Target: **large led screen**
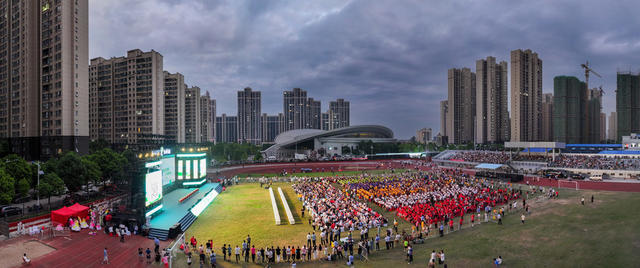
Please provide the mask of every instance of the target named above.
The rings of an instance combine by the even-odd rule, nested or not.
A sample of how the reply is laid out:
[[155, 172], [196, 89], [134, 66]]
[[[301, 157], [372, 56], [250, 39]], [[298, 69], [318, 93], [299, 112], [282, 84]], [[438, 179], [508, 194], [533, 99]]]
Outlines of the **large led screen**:
[[173, 183], [175, 180], [175, 160], [174, 156], [169, 158], [163, 158], [160, 166], [162, 171], [162, 186]]
[[177, 171], [177, 178], [178, 180], [182, 180], [184, 175], [183, 166], [184, 163], [183, 160], [179, 160], [178, 163], [178, 167], [176, 173]]
[[200, 171], [200, 175], [199, 177], [201, 178], [206, 176], [206, 158], [202, 158], [204, 159], [200, 159], [200, 163], [199, 165]]
[[159, 170], [146, 174], [145, 181], [145, 188], [146, 190], [145, 195], [146, 199], [145, 202], [145, 206], [148, 206], [158, 201], [162, 198], [162, 181], [163, 179], [161, 170]]
[[191, 175], [191, 160], [186, 160], [185, 163], [186, 170], [185, 173], [185, 179], [187, 179], [187, 180], [192, 178]]

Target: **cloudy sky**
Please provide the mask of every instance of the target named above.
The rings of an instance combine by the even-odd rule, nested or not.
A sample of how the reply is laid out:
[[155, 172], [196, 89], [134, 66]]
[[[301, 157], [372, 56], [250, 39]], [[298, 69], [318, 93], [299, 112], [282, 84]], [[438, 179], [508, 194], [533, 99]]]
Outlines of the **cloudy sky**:
[[605, 87], [604, 110], [608, 113], [615, 110], [616, 71], [640, 71], [640, 2], [623, 0], [609, 1], [588, 0], [584, 1], [517, 1], [513, 0], [477, 1], [318, 0], [314, 1], [228, 0], [90, 0], [90, 57], [124, 56], [129, 49], [156, 50], [164, 56], [164, 68], [169, 71], [183, 73], [187, 83], [209, 91], [218, 102], [218, 113], [236, 114], [236, 91], [248, 86], [262, 92], [263, 112], [274, 114], [282, 111], [282, 91], [296, 87], [306, 89], [310, 97], [322, 100], [323, 111], [328, 109], [328, 101], [343, 97], [351, 102], [351, 124], [380, 124], [392, 128], [398, 138], [410, 138], [418, 128], [431, 127], [436, 134], [439, 129], [439, 101], [447, 98], [447, 68], [468, 67], [475, 69], [475, 60], [489, 56], [509, 62], [509, 51], [521, 48], [535, 50], [543, 61], [543, 92], [553, 92], [553, 77], [557, 75], [572, 75], [584, 79], [580, 64], [587, 60], [604, 78], [591, 77], [591, 85]]

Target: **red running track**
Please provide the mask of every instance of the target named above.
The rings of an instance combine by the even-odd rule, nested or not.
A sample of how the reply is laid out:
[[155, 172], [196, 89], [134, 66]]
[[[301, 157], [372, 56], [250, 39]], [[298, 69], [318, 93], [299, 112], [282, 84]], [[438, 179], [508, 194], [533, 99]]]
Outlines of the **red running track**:
[[[68, 237], [57, 237], [53, 239], [41, 241], [42, 242], [56, 249], [56, 250], [37, 258], [32, 259], [32, 267], [62, 268], [79, 267], [147, 267], [146, 259], [141, 263], [138, 256], [137, 249], [141, 246], [145, 251], [148, 246], [152, 251], [152, 260], [154, 256], [154, 241], [141, 236], [131, 236], [126, 238], [125, 243], [121, 243], [118, 238], [109, 236], [100, 230], [96, 236], [88, 235], [88, 230], [82, 230], [81, 232], [73, 233]], [[106, 265], [102, 265], [103, 255], [103, 249], [107, 247], [110, 264]], [[168, 247], [169, 241], [161, 241], [160, 248]]]
[[[326, 162], [310, 162], [288, 163], [260, 164], [252, 165], [248, 165], [231, 170], [223, 171], [219, 173], [220, 176], [231, 177], [240, 174], [256, 174], [279, 173], [283, 170], [287, 171], [289, 173], [299, 173], [301, 168], [311, 168], [313, 172], [322, 172], [324, 168], [324, 172], [329, 172], [333, 169], [335, 171], [341, 170], [345, 171], [363, 169], [373, 170], [377, 169], [398, 168], [402, 168], [401, 159], [395, 159], [393, 160], [382, 160], [352, 161]], [[380, 164], [384, 165], [378, 168], [377, 168]]]
[[[634, 182], [606, 182], [584, 181], [580, 181], [572, 180], [578, 183], [578, 189], [583, 190], [602, 190], [611, 191], [634, 192], [640, 192], [640, 183]], [[545, 178], [541, 178], [530, 176], [524, 177], [523, 183], [529, 182], [530, 185], [533, 185], [549, 187], [558, 187], [558, 180]], [[563, 188], [572, 187], [572, 184], [568, 183], [563, 183]]]

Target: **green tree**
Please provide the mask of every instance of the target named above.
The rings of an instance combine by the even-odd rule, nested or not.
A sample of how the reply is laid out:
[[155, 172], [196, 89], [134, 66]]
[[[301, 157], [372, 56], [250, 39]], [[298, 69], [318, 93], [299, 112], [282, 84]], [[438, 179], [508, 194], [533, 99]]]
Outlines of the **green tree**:
[[27, 162], [21, 157], [15, 154], [12, 154], [7, 156], [2, 159], [2, 164], [5, 170], [10, 176], [14, 178], [15, 186], [17, 190], [18, 188], [17, 183], [23, 179], [27, 180], [31, 180], [33, 173], [31, 165]]
[[86, 168], [83, 164], [82, 159], [79, 155], [74, 152], [70, 151], [63, 155], [56, 163], [57, 165], [55, 169], [57, 174], [58, 174], [65, 184], [66, 187], [72, 192], [78, 191], [86, 182]]
[[17, 195], [18, 193], [19, 197], [26, 197], [28, 194], [30, 187], [31, 189], [29, 182], [24, 178], [20, 179], [19, 179], [17, 184], [16, 187]]
[[59, 195], [64, 193], [65, 188], [64, 183], [57, 174], [53, 173], [46, 173], [42, 178], [38, 187], [39, 194], [44, 197], [44, 196], [48, 197], [48, 202], [50, 207], [50, 199], [52, 195]]
[[87, 185], [87, 191], [89, 182], [93, 182], [95, 186], [96, 185], [99, 184], [102, 180], [102, 173], [98, 164], [97, 163], [90, 160], [89, 157], [82, 157], [81, 160], [82, 164], [84, 167], [86, 172], [84, 174], [85, 178], [83, 179]]
[[15, 189], [14, 178], [9, 175], [4, 169], [0, 169], [0, 203], [3, 204], [9, 204], [13, 200]]
[[88, 156], [88, 159], [97, 164], [102, 175], [102, 180], [103, 184], [106, 184], [106, 181], [112, 181], [122, 172], [127, 160], [122, 154], [115, 152], [109, 148], [104, 148], [95, 152]]

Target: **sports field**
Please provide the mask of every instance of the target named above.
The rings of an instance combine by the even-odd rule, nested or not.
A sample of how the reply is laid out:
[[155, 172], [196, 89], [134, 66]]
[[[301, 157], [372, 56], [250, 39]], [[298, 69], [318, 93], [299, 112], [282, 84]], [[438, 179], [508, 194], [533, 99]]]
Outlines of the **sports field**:
[[[503, 267], [637, 267], [640, 262], [640, 213], [640, 194], [614, 192], [561, 190], [560, 198], [532, 205], [532, 213], [528, 216], [524, 225], [520, 223], [520, 214], [507, 215], [502, 226], [493, 223], [489, 223], [427, 240], [425, 244], [415, 245], [414, 262], [411, 266], [404, 261], [405, 255], [401, 248], [371, 253], [369, 262], [356, 262], [357, 267], [397, 267], [426, 266], [431, 250], [445, 250], [448, 267], [491, 267], [491, 259], [500, 255], [504, 258]], [[188, 231], [189, 236], [193, 234], [200, 238], [213, 239], [216, 251], [225, 243], [240, 244], [249, 232], [253, 241], [259, 246], [272, 245], [303, 245], [306, 233], [312, 229], [306, 222], [294, 225], [275, 226], [267, 190], [260, 189], [258, 184], [252, 183], [229, 187], [227, 192], [221, 194]], [[292, 209], [299, 218], [300, 203], [287, 183], [276, 183], [275, 187], [281, 186], [293, 205]], [[309, 263], [298, 263], [303, 267], [325, 267], [344, 266], [345, 261], [331, 262], [322, 261]], [[218, 258], [218, 265], [224, 267], [241, 267]], [[184, 258], [177, 258], [175, 267], [187, 267]], [[371, 206], [392, 220], [394, 215]], [[410, 225], [401, 220], [400, 228], [410, 229]], [[580, 198], [583, 194], [587, 201], [585, 206], [580, 205]], [[595, 195], [595, 203], [589, 203], [591, 194]], [[281, 216], [286, 219], [283, 211]]]
[[[257, 247], [292, 245], [303, 245], [306, 241], [306, 234], [312, 230], [308, 223], [300, 219], [301, 204], [289, 183], [274, 183], [273, 186], [282, 222], [280, 226], [275, 225], [272, 207], [268, 190], [261, 188], [259, 183], [248, 183], [231, 186], [218, 196], [214, 202], [197, 219], [187, 232], [188, 237], [194, 236], [199, 239], [213, 239], [217, 251], [224, 243], [232, 243], [232, 247], [243, 244], [241, 243], [250, 233], [252, 241]], [[277, 187], [281, 187], [287, 198], [297, 224], [289, 226], [286, 215], [277, 191]]]

